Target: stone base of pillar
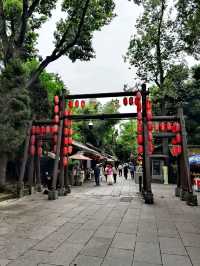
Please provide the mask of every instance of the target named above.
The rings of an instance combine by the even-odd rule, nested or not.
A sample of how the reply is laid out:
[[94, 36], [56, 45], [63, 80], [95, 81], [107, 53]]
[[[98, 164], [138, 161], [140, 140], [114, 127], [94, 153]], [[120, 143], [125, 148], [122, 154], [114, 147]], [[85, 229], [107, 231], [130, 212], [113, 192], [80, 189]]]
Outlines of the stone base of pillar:
[[145, 192], [144, 196], [145, 204], [154, 204], [154, 202], [153, 193], [151, 192]]
[[175, 189], [175, 195], [176, 197], [180, 197], [180, 189], [181, 188], [177, 187]]
[[31, 195], [35, 193], [35, 187], [31, 186], [29, 188], [29, 195]]
[[193, 195], [193, 193], [188, 193], [187, 204], [187, 205], [192, 206], [198, 206], [198, 202], [197, 195]]
[[18, 183], [17, 186], [17, 194], [18, 198], [20, 198], [24, 197], [24, 183], [22, 182], [23, 183]]
[[48, 192], [48, 200], [54, 200], [58, 199], [58, 191], [56, 190], [51, 190], [49, 191]]

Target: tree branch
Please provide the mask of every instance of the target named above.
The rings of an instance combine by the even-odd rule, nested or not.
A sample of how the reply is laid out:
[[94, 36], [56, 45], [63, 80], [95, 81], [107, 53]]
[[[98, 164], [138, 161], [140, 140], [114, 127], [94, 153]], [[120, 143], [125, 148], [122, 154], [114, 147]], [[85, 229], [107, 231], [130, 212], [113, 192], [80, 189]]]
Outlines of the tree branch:
[[2, 41], [3, 48], [3, 52], [6, 59], [7, 56], [8, 48], [8, 38], [6, 30], [6, 23], [3, 7], [3, 2], [4, 1], [0, 0], [0, 37]]
[[81, 34], [82, 28], [84, 24], [84, 20], [90, 3], [90, 0], [86, 0], [85, 6], [84, 6], [81, 18], [80, 19], [78, 26], [78, 29], [73, 41], [67, 45], [63, 50], [62, 48], [59, 52], [59, 48], [61, 48], [64, 43], [66, 37], [68, 32], [69, 28], [65, 32], [59, 43], [54, 50], [51, 55], [46, 57], [41, 63], [34, 73], [33, 74], [27, 85], [27, 87], [31, 86], [36, 80], [42, 72], [49, 64], [50, 63], [56, 60], [62, 56], [64, 54], [71, 48], [76, 44]]
[[27, 27], [28, 15], [28, 0], [23, 0], [23, 10], [21, 18], [21, 25], [20, 30], [19, 37], [16, 43], [18, 48], [23, 44], [25, 37]]
[[38, 5], [40, 1], [41, 0], [34, 0], [28, 10], [27, 14], [28, 18], [32, 15]]

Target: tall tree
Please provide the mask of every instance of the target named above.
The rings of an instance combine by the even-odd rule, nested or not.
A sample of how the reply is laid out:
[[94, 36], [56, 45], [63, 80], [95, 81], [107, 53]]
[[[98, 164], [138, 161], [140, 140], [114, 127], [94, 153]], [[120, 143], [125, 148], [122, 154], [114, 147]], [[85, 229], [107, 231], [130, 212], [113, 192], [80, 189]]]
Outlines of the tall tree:
[[[64, 55], [68, 56], [73, 62], [78, 59], [86, 61], [94, 57], [95, 55], [92, 45], [92, 39], [94, 31], [100, 30], [102, 26], [108, 24], [114, 16], [113, 11], [115, 6], [113, 0], [63, 0], [61, 5], [63, 16], [57, 23], [55, 32], [54, 33], [54, 48], [51, 54], [46, 57], [39, 65], [32, 76], [28, 81], [27, 85], [30, 86], [37, 78], [44, 69], [52, 62]], [[34, 45], [37, 39], [37, 33], [40, 28], [52, 15], [52, 10], [56, 8], [57, 0], [34, 0], [30, 1], [26, 0], [0, 0], [0, 58], [4, 67], [15, 58], [26, 59], [27, 55], [33, 55], [36, 53]]]
[[[126, 57], [130, 64], [135, 67], [137, 71], [137, 75], [142, 79], [149, 82], [154, 82], [158, 86], [160, 90], [163, 90], [164, 85], [167, 74], [171, 67], [178, 59], [182, 48], [175, 29], [175, 23], [172, 18], [172, 10], [167, 4], [167, 0], [142, 0], [140, 1], [135, 1], [137, 4], [141, 4], [143, 8], [143, 13], [141, 17], [137, 20], [136, 28], [137, 32], [131, 40]], [[162, 106], [162, 112], [165, 112], [165, 103], [163, 99]]]
[[200, 1], [198, 0], [178, 0], [177, 5], [176, 5], [178, 13], [177, 18], [177, 27], [180, 38], [183, 42], [185, 51], [192, 55], [197, 59], [199, 59], [200, 57]]

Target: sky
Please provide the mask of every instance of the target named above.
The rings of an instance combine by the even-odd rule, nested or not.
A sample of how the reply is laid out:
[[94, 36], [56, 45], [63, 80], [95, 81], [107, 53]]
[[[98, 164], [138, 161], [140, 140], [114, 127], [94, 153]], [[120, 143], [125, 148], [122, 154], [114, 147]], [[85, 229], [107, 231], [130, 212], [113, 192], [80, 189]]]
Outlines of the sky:
[[[103, 27], [101, 31], [94, 34], [93, 45], [94, 49], [96, 52], [96, 58], [91, 60], [90, 62], [83, 62], [77, 61], [73, 64], [67, 57], [63, 57], [56, 61], [50, 64], [47, 68], [48, 71], [58, 73], [61, 77], [65, 84], [70, 90], [70, 94], [84, 93], [107, 92], [123, 91], [124, 84], [128, 84], [132, 87], [135, 82], [135, 77], [134, 70], [129, 70], [129, 65], [124, 63], [123, 57], [126, 53], [131, 36], [135, 31], [135, 26], [136, 18], [140, 15], [141, 11], [139, 7], [127, 0], [115, 0], [117, 17], [112, 21], [110, 25]], [[45, 24], [41, 29], [38, 44], [39, 53], [44, 57], [49, 54], [50, 54], [53, 48], [53, 33], [55, 29], [55, 22], [59, 20], [61, 14], [58, 8], [53, 14], [52, 19]]]

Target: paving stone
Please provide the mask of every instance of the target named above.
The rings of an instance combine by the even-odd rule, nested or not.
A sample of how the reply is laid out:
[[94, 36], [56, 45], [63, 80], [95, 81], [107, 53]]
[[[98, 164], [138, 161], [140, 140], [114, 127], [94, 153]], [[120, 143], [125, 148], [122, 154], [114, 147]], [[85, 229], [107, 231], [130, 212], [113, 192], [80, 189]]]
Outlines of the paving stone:
[[4, 266], [8, 265], [9, 262], [11, 262], [11, 260], [1, 259], [0, 260], [0, 266]]
[[164, 253], [170, 254], [183, 255], [187, 255], [186, 252], [186, 251], [180, 239], [173, 238], [161, 237], [158, 239], [160, 240], [160, 244], [161, 252]]
[[125, 233], [130, 234], [128, 233], [132, 234], [136, 234], [137, 230], [137, 224], [132, 222], [133, 223], [123, 223], [125, 222], [121, 223], [117, 231], [121, 233]]
[[144, 262], [154, 264], [161, 264], [161, 259], [159, 245], [154, 243], [149, 243], [137, 242], [136, 245], [134, 257], [134, 261], [140, 262]]
[[135, 261], [133, 264], [133, 266], [161, 266], [161, 264], [154, 264], [143, 262], [139, 262]]
[[98, 257], [102, 257], [103, 258], [107, 252], [108, 249], [112, 239], [99, 237], [93, 237], [83, 249], [81, 250], [81, 254], [92, 256]]
[[159, 239], [157, 233], [153, 232], [153, 233], [151, 232], [147, 232], [149, 231], [145, 232], [139, 231], [137, 233], [137, 242], [145, 242], [158, 243], [159, 241]]
[[112, 243], [112, 247], [118, 248], [129, 249], [134, 249], [135, 246], [136, 236], [135, 234], [131, 234], [117, 233], [115, 236], [115, 237]]
[[196, 265], [200, 265], [200, 248], [198, 247], [186, 247], [187, 250], [190, 258], [194, 266], [196, 263]]
[[100, 266], [103, 260], [104, 259], [96, 257], [88, 256], [80, 255], [69, 265], [71, 266], [75, 266], [73, 265], [78, 266]]
[[183, 234], [182, 232], [181, 237], [185, 246], [198, 247], [200, 247], [200, 234], [184, 233]]
[[105, 226], [100, 226], [96, 232], [95, 232], [94, 236], [97, 237], [109, 238], [113, 238], [117, 230], [117, 227], [115, 226], [107, 226], [103, 225]]
[[192, 265], [188, 257], [187, 256], [171, 255], [167, 254], [163, 254], [162, 257], [163, 262], [163, 266], [192, 266]]
[[94, 231], [91, 231], [80, 229], [78, 230], [73, 233], [72, 234], [67, 240], [67, 242], [69, 242], [81, 244], [85, 244], [91, 237], [94, 233]]
[[120, 249], [116, 248], [110, 248], [104, 260], [103, 266], [108, 265], [115, 265], [120, 266], [125, 265], [127, 266], [132, 265], [133, 257], [133, 251], [129, 250]]

